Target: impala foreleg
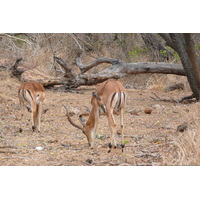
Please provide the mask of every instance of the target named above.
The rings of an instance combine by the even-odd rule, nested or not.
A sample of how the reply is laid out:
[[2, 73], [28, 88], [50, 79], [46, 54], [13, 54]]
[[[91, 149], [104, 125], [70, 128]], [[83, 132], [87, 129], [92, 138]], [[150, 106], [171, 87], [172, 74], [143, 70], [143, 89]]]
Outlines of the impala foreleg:
[[39, 133], [40, 131], [40, 125], [41, 119], [42, 107], [42, 103], [39, 103], [37, 106], [37, 112], [36, 125], [35, 125], [38, 131]]

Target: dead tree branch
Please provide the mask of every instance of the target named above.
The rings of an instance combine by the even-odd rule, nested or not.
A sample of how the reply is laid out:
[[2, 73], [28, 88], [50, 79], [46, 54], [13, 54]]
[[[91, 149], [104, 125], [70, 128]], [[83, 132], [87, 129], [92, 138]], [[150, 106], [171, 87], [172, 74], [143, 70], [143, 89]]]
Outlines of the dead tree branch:
[[74, 79], [76, 76], [74, 72], [69, 66], [66, 62], [64, 62], [61, 58], [54, 56], [55, 61], [59, 63], [62, 68], [63, 68], [65, 72], [64, 77], [67, 77], [71, 79]]
[[82, 64], [81, 57], [79, 57], [76, 59], [76, 63], [77, 65], [80, 69], [82, 74], [88, 71], [94, 67], [101, 64], [106, 63], [114, 65], [121, 62], [122, 64], [123, 62], [124, 61], [120, 61], [116, 59], [106, 58], [99, 58], [88, 64], [84, 65]]
[[153, 93], [155, 97], [153, 97], [151, 96], [150, 98], [156, 101], [168, 102], [177, 103], [183, 103], [184, 101], [188, 101], [188, 103], [190, 102], [194, 102], [191, 100], [195, 97], [194, 96], [193, 94], [185, 97], [180, 98], [182, 99], [176, 100], [172, 98], [166, 99], [161, 98], [155, 93]]
[[[153, 100], [155, 100], [155, 101], [163, 101], [163, 102], [173, 102], [173, 103], [178, 103], [179, 101], [172, 98], [169, 99], [163, 99], [163, 98], [161, 98], [156, 93], [153, 93], [155, 97], [152, 97], [152, 96], [150, 98], [152, 98]], [[155, 98], [156, 97], [156, 98]]]
[[0, 34], [0, 36], [8, 37], [9, 38], [22, 41], [30, 45], [32, 44], [30, 41], [19, 38], [11, 35], [9, 34], [4, 33]]
[[10, 68], [11, 70], [12, 75], [18, 77], [16, 78], [20, 78], [22, 74], [24, 71], [18, 70], [19, 63], [22, 61], [22, 58], [18, 58], [20, 59], [17, 59], [14, 65]]
[[69, 34], [74, 40], [77, 44], [80, 50], [84, 52], [84, 49], [83, 49], [78, 41], [73, 34], [72, 32], [71, 34]]

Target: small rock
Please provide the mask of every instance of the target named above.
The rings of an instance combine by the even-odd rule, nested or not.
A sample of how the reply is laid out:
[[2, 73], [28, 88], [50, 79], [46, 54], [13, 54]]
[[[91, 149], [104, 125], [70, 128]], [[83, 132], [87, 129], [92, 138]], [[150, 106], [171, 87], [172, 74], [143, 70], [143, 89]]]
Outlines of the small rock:
[[128, 112], [132, 115], [134, 115], [138, 116], [139, 114], [134, 110], [132, 110]]
[[88, 159], [87, 158], [86, 163], [90, 165], [93, 164], [93, 160], [92, 159]]
[[37, 150], [44, 150], [44, 147], [39, 146], [34, 148]]
[[49, 143], [57, 143], [58, 141], [58, 139], [56, 139], [47, 141]]
[[148, 107], [144, 109], [144, 112], [147, 114], [151, 114], [152, 112], [152, 108]]
[[182, 124], [177, 127], [177, 132], [185, 132], [183, 131], [187, 130], [188, 126], [188, 123], [186, 122]]
[[189, 104], [189, 101], [187, 100], [183, 100], [182, 103], [185, 104]]
[[121, 131], [119, 130], [118, 130], [115, 132], [119, 135], [121, 135]]
[[164, 106], [159, 104], [157, 104], [153, 106], [155, 109], [159, 109], [164, 108]]

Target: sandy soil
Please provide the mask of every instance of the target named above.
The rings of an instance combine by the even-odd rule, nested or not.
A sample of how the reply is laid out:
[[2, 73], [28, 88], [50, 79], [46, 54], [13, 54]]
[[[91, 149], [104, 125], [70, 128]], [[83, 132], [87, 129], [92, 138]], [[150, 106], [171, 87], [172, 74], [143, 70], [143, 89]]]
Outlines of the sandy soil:
[[[169, 99], [171, 98], [178, 99], [191, 93], [185, 90], [166, 92], [162, 89], [151, 87], [146, 88], [137, 86], [131, 78], [123, 80], [125, 86], [128, 83], [127, 88], [128, 98], [125, 116], [125, 140], [126, 146], [123, 154], [120, 148], [114, 149], [110, 153], [106, 153], [108, 149], [107, 145], [109, 141], [109, 131], [106, 116], [101, 116], [95, 142], [95, 149], [89, 149], [86, 138], [81, 131], [70, 125], [66, 117], [64, 108], [62, 104], [67, 105], [71, 111], [78, 113], [72, 117], [76, 123], [79, 123], [78, 116], [80, 113], [85, 112], [85, 106], [91, 107], [90, 102], [91, 94], [95, 87], [83, 87], [73, 92], [64, 92], [60, 88], [46, 91], [47, 95], [44, 104], [44, 109], [50, 109], [42, 116], [41, 129], [41, 133], [33, 133], [31, 129], [30, 118], [30, 113], [26, 112], [26, 122], [23, 127], [23, 132], [19, 133], [20, 121], [20, 111], [18, 101], [17, 92], [20, 82], [1, 71], [0, 93], [0, 166], [7, 166], [78, 166], [91, 165], [100, 166], [153, 165], [176, 165], [177, 153], [177, 148], [174, 142], [179, 137], [176, 131], [178, 125], [182, 124], [196, 118], [198, 114], [198, 110], [195, 103], [191, 104], [181, 104], [157, 101], [150, 97], [154, 97], [154, 91], [159, 97]], [[147, 108], [152, 108], [151, 114], [147, 114], [143, 111]], [[120, 136], [116, 134], [117, 143], [120, 143]], [[115, 115], [116, 122], [119, 123], [119, 116]], [[42, 150], [37, 150], [37, 147], [42, 147]]]

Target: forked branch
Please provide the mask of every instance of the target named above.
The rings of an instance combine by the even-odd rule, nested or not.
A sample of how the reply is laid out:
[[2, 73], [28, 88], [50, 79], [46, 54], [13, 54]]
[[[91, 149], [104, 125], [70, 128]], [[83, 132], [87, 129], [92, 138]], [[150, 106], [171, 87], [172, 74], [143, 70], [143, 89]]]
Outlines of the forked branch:
[[60, 58], [55, 56], [54, 57], [55, 61], [59, 63], [62, 68], [64, 69], [65, 73], [64, 77], [72, 78], [72, 79], [76, 77], [76, 75], [73, 70], [69, 67], [69, 65]]
[[124, 62], [117, 59], [105, 58], [99, 58], [93, 61], [88, 64], [84, 65], [82, 63], [80, 55], [76, 60], [76, 63], [77, 65], [80, 69], [82, 74], [88, 71], [94, 67], [104, 63], [112, 64], [113, 65], [121, 63], [119, 62], [123, 63], [121, 62]]

